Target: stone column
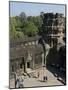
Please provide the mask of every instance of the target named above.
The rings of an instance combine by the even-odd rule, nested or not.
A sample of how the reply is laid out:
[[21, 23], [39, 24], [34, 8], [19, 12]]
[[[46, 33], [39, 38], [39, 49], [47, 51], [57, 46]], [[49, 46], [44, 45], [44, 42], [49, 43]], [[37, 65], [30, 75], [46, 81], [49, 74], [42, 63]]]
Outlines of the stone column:
[[35, 55], [32, 59], [33, 63], [33, 70], [34, 68], [34, 63]]

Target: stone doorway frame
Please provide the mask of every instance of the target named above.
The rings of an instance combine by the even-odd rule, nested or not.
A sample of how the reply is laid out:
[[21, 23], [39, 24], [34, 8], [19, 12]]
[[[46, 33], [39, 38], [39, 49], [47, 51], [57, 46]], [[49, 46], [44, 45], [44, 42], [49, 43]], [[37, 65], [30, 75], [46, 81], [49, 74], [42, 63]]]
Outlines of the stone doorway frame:
[[30, 61], [27, 61], [27, 63], [26, 67], [29, 68], [30, 68]]

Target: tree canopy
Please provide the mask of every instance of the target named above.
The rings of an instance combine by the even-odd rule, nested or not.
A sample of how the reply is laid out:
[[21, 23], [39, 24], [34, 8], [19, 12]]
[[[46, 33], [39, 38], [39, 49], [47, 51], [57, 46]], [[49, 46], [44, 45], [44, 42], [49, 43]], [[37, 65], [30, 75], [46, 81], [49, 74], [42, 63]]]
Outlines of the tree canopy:
[[38, 28], [33, 24], [35, 23], [29, 22], [28, 22], [23, 29], [24, 34], [28, 36], [35, 36], [38, 32]]
[[21, 12], [19, 16], [10, 17], [10, 38], [12, 39], [23, 38], [25, 35], [28, 36], [28, 37], [37, 35], [39, 31], [39, 27], [40, 28], [42, 24], [42, 20], [39, 14], [39, 16], [25, 16], [27, 15], [23, 12]]

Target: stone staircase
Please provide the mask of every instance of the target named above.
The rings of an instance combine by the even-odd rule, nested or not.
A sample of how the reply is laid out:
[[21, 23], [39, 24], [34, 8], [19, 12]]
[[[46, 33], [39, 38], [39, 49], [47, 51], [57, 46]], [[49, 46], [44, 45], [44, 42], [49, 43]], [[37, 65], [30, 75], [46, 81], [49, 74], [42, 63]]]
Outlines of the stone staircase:
[[36, 75], [36, 71], [31, 69], [27, 69], [27, 70], [26, 74], [30, 77], [28, 78], [37, 78]]

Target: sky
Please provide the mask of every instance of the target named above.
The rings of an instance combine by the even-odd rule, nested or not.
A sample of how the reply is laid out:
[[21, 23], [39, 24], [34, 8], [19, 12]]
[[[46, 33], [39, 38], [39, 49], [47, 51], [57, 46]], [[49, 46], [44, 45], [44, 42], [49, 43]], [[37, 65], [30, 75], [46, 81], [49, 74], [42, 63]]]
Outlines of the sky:
[[47, 4], [33, 3], [29, 3], [25, 2], [27, 3], [23, 2], [10, 2], [10, 16], [16, 16], [20, 15], [21, 12], [26, 12], [24, 13], [28, 16], [35, 16], [40, 15], [40, 12], [50, 13], [48, 12], [59, 13], [64, 14], [65, 17], [65, 5], [51, 4]]

